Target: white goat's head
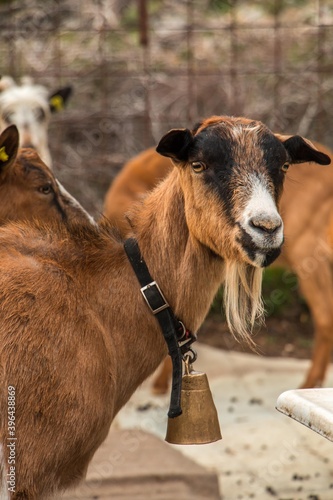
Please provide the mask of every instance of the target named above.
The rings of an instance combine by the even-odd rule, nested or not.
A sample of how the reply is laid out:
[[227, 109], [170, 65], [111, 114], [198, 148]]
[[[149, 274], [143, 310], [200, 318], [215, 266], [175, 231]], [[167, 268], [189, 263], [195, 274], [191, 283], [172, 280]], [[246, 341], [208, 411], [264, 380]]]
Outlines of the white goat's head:
[[21, 147], [33, 147], [45, 163], [50, 167], [52, 163], [51, 157], [48, 145], [48, 125], [52, 111], [53, 112], [61, 110], [71, 93], [71, 87], [64, 87], [50, 94], [48, 90], [43, 86], [34, 84], [30, 78], [22, 78], [22, 85], [17, 85], [11, 77], [6, 76], [1, 78], [0, 83], [0, 132], [4, 130], [8, 125], [15, 124], [19, 131]]

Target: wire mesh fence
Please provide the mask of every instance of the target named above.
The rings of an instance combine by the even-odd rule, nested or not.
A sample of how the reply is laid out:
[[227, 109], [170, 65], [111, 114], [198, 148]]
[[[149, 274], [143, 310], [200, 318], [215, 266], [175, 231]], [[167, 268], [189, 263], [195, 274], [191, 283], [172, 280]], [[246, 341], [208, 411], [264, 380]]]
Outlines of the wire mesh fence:
[[244, 115], [261, 120], [274, 130], [283, 133], [299, 133], [333, 147], [333, 2], [325, 0], [169, 0], [1, 0], [0, 5], [0, 74], [18, 78], [27, 74], [51, 89], [69, 83], [73, 85], [74, 94], [68, 109], [54, 118], [50, 128], [50, 144], [56, 172], [64, 184], [94, 215], [101, 210], [105, 191], [122, 164], [133, 155], [156, 142], [169, 128], [191, 126], [201, 118], [214, 114]]

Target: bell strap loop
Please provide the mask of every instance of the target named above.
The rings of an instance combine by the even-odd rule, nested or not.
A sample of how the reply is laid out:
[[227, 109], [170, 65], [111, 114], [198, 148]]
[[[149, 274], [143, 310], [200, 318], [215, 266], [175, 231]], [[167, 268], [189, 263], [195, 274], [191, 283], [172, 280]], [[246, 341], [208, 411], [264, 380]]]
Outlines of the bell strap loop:
[[[168, 347], [169, 354], [171, 358], [173, 370], [172, 375], [172, 384], [170, 404], [168, 414], [169, 418], [174, 418], [182, 414], [181, 405], [182, 365], [182, 357], [184, 353], [188, 351], [190, 345], [196, 340], [196, 336], [186, 330], [186, 337], [184, 340], [184, 326], [175, 316], [157, 283], [153, 279], [150, 274], [147, 266], [141, 254], [137, 241], [133, 238], [129, 238], [124, 243], [124, 248], [127, 256], [141, 286], [141, 292], [146, 303], [158, 321]], [[182, 336], [181, 342], [177, 339]]]

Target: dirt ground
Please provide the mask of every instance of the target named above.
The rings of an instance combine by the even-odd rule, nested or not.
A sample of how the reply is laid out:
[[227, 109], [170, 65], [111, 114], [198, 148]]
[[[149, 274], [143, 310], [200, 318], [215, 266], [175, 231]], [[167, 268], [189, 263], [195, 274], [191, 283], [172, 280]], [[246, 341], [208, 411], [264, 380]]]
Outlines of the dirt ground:
[[[313, 327], [310, 315], [304, 306], [291, 310], [285, 315], [273, 316], [266, 318], [265, 325], [255, 332], [254, 339], [257, 345], [258, 353], [265, 356], [274, 356], [291, 357], [307, 359], [311, 357], [311, 353], [313, 342]], [[237, 342], [231, 335], [221, 314], [211, 313], [207, 318], [198, 333], [200, 341], [214, 347], [226, 350], [232, 350], [242, 352], [254, 352], [242, 342]]]

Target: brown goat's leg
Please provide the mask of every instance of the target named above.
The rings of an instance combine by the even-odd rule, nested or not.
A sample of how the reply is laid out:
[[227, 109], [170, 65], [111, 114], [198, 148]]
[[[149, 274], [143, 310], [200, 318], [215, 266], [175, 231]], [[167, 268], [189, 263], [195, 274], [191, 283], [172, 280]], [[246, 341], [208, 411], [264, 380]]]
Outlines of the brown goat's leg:
[[316, 330], [316, 337], [313, 352], [311, 366], [308, 372], [305, 380], [301, 386], [301, 388], [321, 387], [323, 383], [328, 365], [330, 361], [331, 354], [332, 348], [332, 341], [326, 338], [324, 338], [325, 336], [321, 330]]
[[333, 283], [331, 267], [328, 261], [319, 263], [320, 264], [310, 276], [303, 277], [299, 276], [299, 282], [301, 290], [307, 302], [311, 312], [315, 329], [315, 338], [313, 350], [311, 366], [301, 387], [306, 388], [321, 386], [323, 383], [331, 355], [333, 344]]
[[172, 364], [171, 357], [167, 356], [164, 360], [160, 366], [159, 372], [153, 382], [152, 390], [154, 394], [166, 394], [168, 390], [169, 384], [172, 374]]

